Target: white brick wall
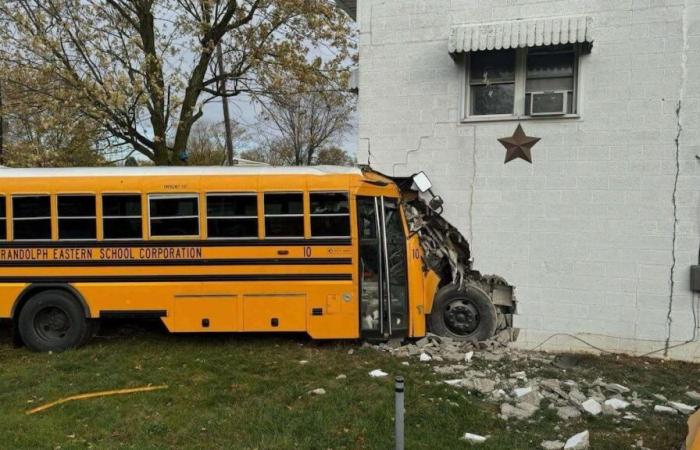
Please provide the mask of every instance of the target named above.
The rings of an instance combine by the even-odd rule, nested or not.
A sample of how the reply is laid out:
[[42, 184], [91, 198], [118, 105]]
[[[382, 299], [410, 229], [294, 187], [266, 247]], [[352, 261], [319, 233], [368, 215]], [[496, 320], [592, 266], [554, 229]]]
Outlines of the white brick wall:
[[[700, 122], [700, 0], [359, 0], [360, 48], [360, 134], [358, 160], [392, 175], [406, 175], [425, 169], [446, 202], [446, 216], [470, 239], [478, 270], [503, 275], [516, 286], [520, 312], [515, 324], [523, 329], [521, 345], [530, 348], [553, 334], [568, 333], [610, 350], [644, 353], [685, 342], [695, 336], [692, 309], [700, 300], [689, 292], [689, 265], [697, 263], [700, 231]], [[496, 139], [511, 134], [517, 122], [460, 123], [465, 68], [447, 55], [447, 41], [450, 25], [584, 13], [593, 17], [595, 42], [591, 54], [581, 57], [580, 119], [534, 120], [521, 122], [528, 134], [543, 138], [533, 149], [534, 165], [519, 160], [503, 165], [504, 150]], [[564, 335], [548, 340], [546, 349], [585, 349], [585, 345]], [[670, 349], [671, 357], [700, 359], [700, 346], [693, 343]], [[673, 195], [677, 169], [675, 247]], [[681, 100], [679, 149], [675, 148], [680, 116], [675, 114]], [[673, 295], [671, 300], [671, 268], [675, 254]]]

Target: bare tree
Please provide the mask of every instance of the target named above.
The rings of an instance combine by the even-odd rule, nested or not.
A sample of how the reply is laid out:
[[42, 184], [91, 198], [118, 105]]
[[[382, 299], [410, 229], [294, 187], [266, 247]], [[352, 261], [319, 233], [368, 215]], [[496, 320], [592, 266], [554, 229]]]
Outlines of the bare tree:
[[[215, 123], [204, 121], [199, 121], [193, 127], [188, 146], [188, 154], [187, 163], [190, 165], [222, 165], [226, 162], [227, 156], [226, 142], [227, 138], [224, 123]], [[245, 129], [235, 122], [231, 122], [230, 127], [233, 140], [234, 148], [239, 148], [247, 146], [247, 137]]]
[[293, 156], [292, 165], [311, 165], [315, 163], [319, 150], [337, 144], [352, 128], [351, 120], [354, 109], [354, 96], [343, 92], [321, 90], [321, 86], [317, 89], [308, 90], [306, 86], [296, 91], [270, 96], [269, 101], [263, 102], [261, 119], [270, 127], [272, 134], [279, 137], [272, 143], [288, 148]]
[[[280, 90], [291, 80], [301, 83], [330, 84], [342, 89], [347, 77], [344, 69], [353, 43], [347, 17], [330, 0], [5, 0], [0, 3], [0, 61], [35, 74], [50, 71], [64, 85], [60, 91], [37, 88], [40, 95], [64, 102], [63, 92], [88, 117], [98, 123], [114, 137], [131, 145], [133, 149], [159, 165], [180, 164], [194, 124], [203, 115], [202, 106], [216, 98], [249, 93], [254, 100]], [[217, 44], [222, 46], [225, 72], [217, 71], [214, 54]], [[314, 50], [330, 47], [334, 50], [330, 57], [311, 59], [306, 56]]]

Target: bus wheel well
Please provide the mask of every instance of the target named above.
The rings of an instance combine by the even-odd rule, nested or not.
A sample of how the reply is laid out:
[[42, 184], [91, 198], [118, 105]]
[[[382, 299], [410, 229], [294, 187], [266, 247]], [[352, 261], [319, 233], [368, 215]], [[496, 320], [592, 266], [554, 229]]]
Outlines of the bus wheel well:
[[52, 284], [45, 284], [32, 284], [26, 287], [20, 294], [15, 301], [12, 311], [11, 317], [13, 322], [16, 327], [22, 309], [29, 299], [42, 292], [49, 290], [60, 290], [68, 293], [78, 301], [82, 308], [86, 318], [90, 318], [91, 316], [89, 308], [84, 298], [73, 286], [64, 283]]

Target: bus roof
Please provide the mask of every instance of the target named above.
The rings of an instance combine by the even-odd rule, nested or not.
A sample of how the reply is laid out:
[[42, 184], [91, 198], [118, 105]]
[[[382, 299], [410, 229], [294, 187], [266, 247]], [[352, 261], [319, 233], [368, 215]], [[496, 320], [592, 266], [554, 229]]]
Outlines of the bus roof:
[[157, 167], [111, 167], [89, 168], [0, 168], [0, 178], [45, 178], [68, 177], [93, 177], [100, 176], [107, 177], [114, 176], [118, 177], [133, 176], [137, 177], [150, 176], [209, 176], [219, 175], [223, 176], [272, 175], [353, 175], [362, 176], [362, 171], [355, 167], [329, 166], [257, 167], [253, 166], [243, 167], [200, 166], [196, 167], [190, 166], [161, 166]]

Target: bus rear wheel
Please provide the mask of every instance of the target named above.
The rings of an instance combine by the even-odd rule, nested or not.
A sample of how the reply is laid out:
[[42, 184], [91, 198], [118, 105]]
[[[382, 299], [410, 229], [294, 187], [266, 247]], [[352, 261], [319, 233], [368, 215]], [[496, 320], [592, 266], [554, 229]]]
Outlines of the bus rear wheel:
[[21, 339], [30, 350], [41, 352], [54, 351], [59, 352], [78, 347], [85, 343], [90, 336], [92, 327], [88, 324], [82, 307], [72, 295], [62, 290], [47, 290], [39, 293], [30, 298], [20, 311], [18, 322], [18, 327]]
[[483, 341], [493, 337], [497, 324], [497, 316], [495, 308], [488, 295], [482, 290], [474, 286], [468, 286], [462, 289], [455, 285], [448, 285], [438, 291], [428, 321], [430, 331], [440, 336], [445, 336], [457, 339]]

